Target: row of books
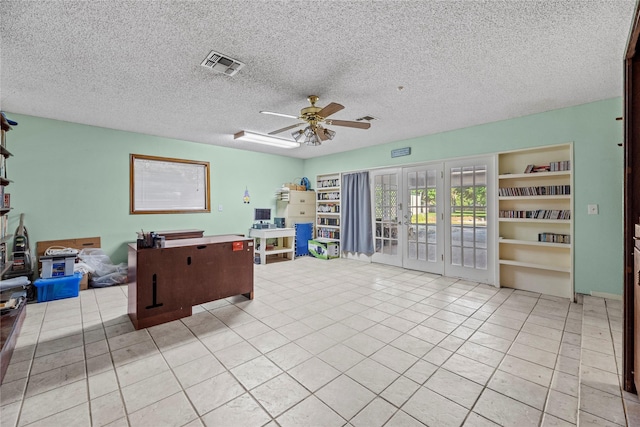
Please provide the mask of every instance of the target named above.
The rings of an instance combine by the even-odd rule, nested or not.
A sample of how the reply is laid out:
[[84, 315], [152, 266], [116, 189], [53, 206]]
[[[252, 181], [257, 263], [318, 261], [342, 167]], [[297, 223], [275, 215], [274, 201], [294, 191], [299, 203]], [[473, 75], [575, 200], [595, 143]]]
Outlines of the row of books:
[[556, 185], [554, 186], [523, 187], [499, 188], [499, 196], [527, 196], [550, 195], [570, 195], [570, 185]]
[[570, 161], [566, 161], [550, 162], [550, 165], [538, 165], [530, 164], [525, 168], [524, 173], [552, 172], [559, 171], [566, 171], [570, 170]]
[[541, 242], [560, 243], [571, 244], [571, 236], [566, 234], [562, 234], [552, 233], [543, 232], [538, 234], [538, 241]]
[[565, 160], [567, 161], [550, 162], [550, 171], [566, 171], [570, 170], [570, 160]]
[[340, 199], [340, 193], [338, 192], [318, 192], [317, 195], [318, 200], [336, 200]]
[[571, 210], [539, 210], [527, 211], [505, 210], [499, 210], [499, 218], [512, 218], [549, 219], [560, 219], [567, 220], [571, 218]]
[[339, 226], [340, 222], [339, 218], [323, 218], [319, 217], [317, 221], [318, 225], [320, 225]]
[[334, 204], [328, 203], [330, 204], [319, 204], [317, 207], [317, 212], [322, 213], [339, 213], [340, 211], [340, 205], [338, 204]]
[[323, 180], [318, 180], [317, 183], [317, 188], [322, 188], [339, 187], [340, 185], [340, 179], [327, 179]]
[[317, 232], [317, 237], [327, 238], [334, 239], [340, 239], [340, 234], [339, 230], [327, 229], [318, 227]]

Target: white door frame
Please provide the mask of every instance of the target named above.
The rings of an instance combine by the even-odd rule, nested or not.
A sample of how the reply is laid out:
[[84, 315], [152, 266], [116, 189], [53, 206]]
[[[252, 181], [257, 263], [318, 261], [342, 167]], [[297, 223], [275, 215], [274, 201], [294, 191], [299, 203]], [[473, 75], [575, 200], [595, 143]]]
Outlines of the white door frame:
[[[376, 248], [376, 224], [380, 225], [383, 235], [386, 225], [388, 230], [396, 230], [396, 248], [388, 253], [376, 252], [369, 258], [374, 262], [454, 277], [490, 284], [496, 284], [495, 256], [497, 251], [496, 228], [496, 207], [495, 190], [496, 184], [495, 155], [422, 163], [415, 165], [370, 170], [370, 181], [372, 192], [372, 209], [374, 248]], [[486, 227], [483, 231], [486, 236], [486, 269], [471, 268], [452, 264], [452, 232], [451, 215], [452, 211], [450, 199], [451, 185], [451, 168], [486, 165]], [[442, 172], [438, 185], [436, 205], [438, 209], [436, 227], [438, 254], [442, 264], [438, 265], [426, 262], [420, 263], [415, 260], [410, 260], [407, 253], [408, 231], [410, 214], [409, 191], [407, 181], [407, 172], [434, 168]], [[395, 208], [387, 212], [392, 214], [382, 221], [376, 221], [376, 200], [375, 177], [396, 174], [397, 192], [394, 206], [385, 205], [385, 208]], [[474, 232], [479, 227], [473, 226]]]

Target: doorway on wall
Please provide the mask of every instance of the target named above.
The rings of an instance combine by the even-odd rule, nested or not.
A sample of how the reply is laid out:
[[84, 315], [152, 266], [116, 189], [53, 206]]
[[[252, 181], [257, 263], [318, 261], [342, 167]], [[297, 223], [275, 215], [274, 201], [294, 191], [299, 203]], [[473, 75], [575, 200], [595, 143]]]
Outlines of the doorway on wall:
[[371, 261], [431, 273], [462, 278], [487, 283], [494, 283], [494, 258], [495, 246], [490, 218], [493, 197], [492, 186], [494, 161], [492, 157], [485, 157], [444, 162], [437, 162], [408, 167], [375, 170], [370, 172], [375, 250]]

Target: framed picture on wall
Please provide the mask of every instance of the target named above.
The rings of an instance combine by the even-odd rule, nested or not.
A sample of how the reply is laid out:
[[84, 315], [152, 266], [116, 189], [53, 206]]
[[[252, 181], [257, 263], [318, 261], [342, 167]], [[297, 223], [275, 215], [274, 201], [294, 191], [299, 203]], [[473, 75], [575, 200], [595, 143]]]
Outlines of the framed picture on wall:
[[130, 154], [130, 214], [158, 214], [210, 212], [210, 181], [209, 162], [151, 156], [136, 154]]

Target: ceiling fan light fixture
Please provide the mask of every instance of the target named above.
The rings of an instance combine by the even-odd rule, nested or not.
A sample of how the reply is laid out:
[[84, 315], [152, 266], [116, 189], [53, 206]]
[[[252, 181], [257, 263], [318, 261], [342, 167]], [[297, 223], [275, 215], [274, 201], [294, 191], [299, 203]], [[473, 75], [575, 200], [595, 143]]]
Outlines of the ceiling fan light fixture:
[[300, 147], [300, 143], [296, 141], [292, 141], [287, 139], [248, 131], [241, 131], [233, 135], [234, 139], [243, 141], [256, 143], [289, 149], [296, 148]]
[[[311, 130], [310, 134], [307, 134], [305, 139], [304, 142], [306, 145], [313, 146], [317, 146], [321, 145], [321, 142], [317, 135]], [[309, 126], [307, 129], [311, 129]]]
[[294, 139], [295, 141], [299, 143], [304, 137], [304, 130], [300, 129], [301, 130], [297, 130], [291, 133], [291, 135]]
[[307, 126], [304, 130], [304, 134], [307, 138], [307, 139], [313, 136], [315, 136], [315, 133], [311, 126]]
[[325, 128], [324, 130], [324, 134], [327, 139], [331, 140], [335, 137], [336, 133], [335, 131], [328, 129]]

